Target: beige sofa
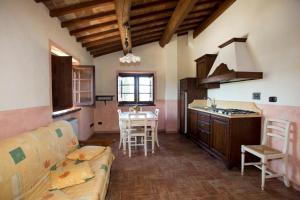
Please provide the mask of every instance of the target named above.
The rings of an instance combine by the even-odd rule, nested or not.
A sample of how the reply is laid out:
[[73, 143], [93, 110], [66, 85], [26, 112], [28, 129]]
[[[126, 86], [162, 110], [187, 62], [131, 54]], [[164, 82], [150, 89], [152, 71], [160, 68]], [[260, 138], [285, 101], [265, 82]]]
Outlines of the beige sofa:
[[[73, 132], [71, 125], [65, 121], [59, 121], [53, 123], [46, 127], [42, 127], [33, 131], [18, 135], [18, 136], [0, 141], [0, 199], [6, 200], [13, 199], [41, 199], [49, 190], [51, 183], [49, 177], [51, 168], [55, 167], [66, 159], [65, 156], [79, 147], [77, 138]], [[71, 199], [86, 200], [106, 199], [105, 198], [108, 185], [111, 165], [114, 158], [110, 147], [107, 147], [105, 152], [88, 162], [95, 174], [94, 178], [84, 183], [66, 188], [61, 190]]]

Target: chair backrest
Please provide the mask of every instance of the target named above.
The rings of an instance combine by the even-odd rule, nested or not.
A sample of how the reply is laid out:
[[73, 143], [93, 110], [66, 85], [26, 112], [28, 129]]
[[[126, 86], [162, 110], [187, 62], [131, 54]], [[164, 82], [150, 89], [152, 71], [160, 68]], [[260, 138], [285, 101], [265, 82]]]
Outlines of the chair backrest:
[[155, 110], [155, 114], [158, 118], [159, 115], [159, 111], [160, 111], [157, 107]]
[[262, 142], [263, 145], [267, 145], [268, 139], [272, 137], [283, 141], [282, 149], [282, 153], [286, 153], [285, 154], [288, 152], [289, 138], [289, 134], [290, 122], [288, 121], [277, 119], [265, 119], [264, 130], [264, 132]]
[[120, 118], [120, 116], [122, 111], [120, 110], [122, 109], [118, 109], [117, 111]]
[[119, 108], [117, 111], [118, 112], [119, 122], [119, 128], [121, 129], [123, 125], [121, 119], [120, 121], [120, 116], [122, 112]]
[[129, 119], [128, 126], [129, 130], [131, 130], [138, 127], [143, 127], [144, 132], [148, 131], [147, 130], [147, 117], [146, 113], [130, 113], [129, 115]]

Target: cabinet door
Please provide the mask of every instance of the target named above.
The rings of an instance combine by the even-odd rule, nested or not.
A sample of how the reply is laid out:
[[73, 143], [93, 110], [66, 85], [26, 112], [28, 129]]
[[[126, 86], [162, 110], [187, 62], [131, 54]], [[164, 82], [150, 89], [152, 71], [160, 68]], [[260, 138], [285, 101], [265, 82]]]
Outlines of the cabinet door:
[[196, 72], [197, 74], [197, 85], [200, 86], [201, 86], [201, 83], [202, 79], [207, 78], [209, 71], [210, 71], [213, 64], [215, 60], [217, 55], [215, 54], [206, 54], [201, 57], [195, 60], [197, 64]]
[[200, 80], [204, 78], [206, 78], [207, 70], [206, 64], [207, 66], [207, 64], [205, 60], [202, 61], [197, 63], [196, 67], [197, 78]]
[[225, 160], [228, 156], [228, 148], [229, 126], [229, 122], [227, 119], [223, 119], [218, 117], [211, 117], [211, 131], [212, 135], [211, 140], [211, 150], [217, 154], [220, 157]]
[[193, 138], [197, 138], [197, 134], [198, 130], [197, 125], [197, 111], [191, 110], [189, 110], [188, 125], [188, 134]]

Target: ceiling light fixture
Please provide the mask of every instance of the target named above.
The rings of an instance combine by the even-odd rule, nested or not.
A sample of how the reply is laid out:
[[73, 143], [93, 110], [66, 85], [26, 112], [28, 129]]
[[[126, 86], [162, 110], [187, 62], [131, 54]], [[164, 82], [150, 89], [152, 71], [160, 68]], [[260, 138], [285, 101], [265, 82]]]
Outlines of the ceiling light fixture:
[[[139, 56], [135, 56], [135, 55], [131, 53], [133, 52], [129, 52], [118, 60], [122, 63], [136, 63], [141, 62], [141, 58]], [[125, 42], [124, 42], [126, 49], [127, 49], [129, 45], [128, 36], [128, 31], [130, 27], [127, 21], [124, 25], [125, 31]]]

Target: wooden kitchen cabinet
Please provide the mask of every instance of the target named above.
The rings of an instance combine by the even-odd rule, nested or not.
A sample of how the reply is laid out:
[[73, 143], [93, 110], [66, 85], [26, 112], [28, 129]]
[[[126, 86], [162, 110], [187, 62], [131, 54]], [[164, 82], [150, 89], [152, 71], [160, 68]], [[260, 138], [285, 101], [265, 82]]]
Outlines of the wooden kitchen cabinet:
[[197, 78], [186, 78], [180, 80], [180, 85], [179, 102], [179, 106], [180, 126], [180, 131], [178, 131], [182, 134], [186, 134], [186, 129], [189, 128], [185, 126], [189, 126], [186, 122], [188, 116], [186, 116], [188, 111], [188, 104], [192, 103], [193, 100], [198, 99], [203, 99], [207, 97], [207, 89], [205, 88], [197, 88], [196, 85]]
[[207, 114], [202, 112], [198, 112], [198, 133], [199, 137], [198, 140], [204, 148], [209, 148], [211, 144], [210, 140], [211, 138], [210, 128], [211, 130], [210, 123], [210, 114]]
[[207, 77], [215, 60], [217, 56], [217, 54], [206, 54], [195, 60], [196, 64], [197, 83], [198, 88], [199, 87], [204, 86], [201, 83], [202, 79], [208, 78]]
[[229, 130], [229, 120], [225, 118], [213, 116], [211, 118], [211, 150], [221, 158], [225, 161], [228, 156], [228, 150]]
[[191, 110], [189, 110], [188, 115], [188, 135], [193, 139], [198, 139], [198, 131], [197, 122], [198, 124], [197, 119], [197, 111]]
[[189, 109], [188, 126], [188, 132], [190, 136], [191, 140], [197, 144], [209, 153], [215, 157], [223, 161], [229, 169], [235, 166], [240, 166], [241, 152], [240, 154], [241, 145], [255, 145], [260, 144], [261, 121], [261, 117], [251, 117], [231, 118], [228, 116], [221, 116], [219, 115], [191, 109]]

